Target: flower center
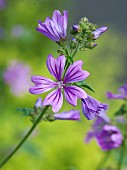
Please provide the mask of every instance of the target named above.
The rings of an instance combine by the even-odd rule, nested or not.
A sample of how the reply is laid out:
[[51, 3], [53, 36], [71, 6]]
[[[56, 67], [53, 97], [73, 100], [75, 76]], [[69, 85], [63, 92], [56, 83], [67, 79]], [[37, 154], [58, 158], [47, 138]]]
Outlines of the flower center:
[[64, 85], [65, 86], [66, 85], [62, 83], [64, 82], [62, 81], [58, 82], [57, 81], [58, 88], [62, 89]]

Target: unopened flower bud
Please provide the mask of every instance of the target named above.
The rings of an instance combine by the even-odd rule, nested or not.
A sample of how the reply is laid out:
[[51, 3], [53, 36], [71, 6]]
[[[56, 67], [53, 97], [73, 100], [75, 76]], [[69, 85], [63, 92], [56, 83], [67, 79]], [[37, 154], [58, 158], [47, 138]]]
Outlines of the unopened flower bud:
[[38, 98], [36, 101], [35, 106], [37, 108], [42, 108], [43, 103], [42, 98]]
[[78, 32], [79, 32], [80, 28], [80, 26], [78, 25], [73, 25], [72, 27], [73, 31]]
[[76, 46], [77, 42], [75, 38], [73, 38], [70, 43], [70, 47], [73, 49], [77, 47]]

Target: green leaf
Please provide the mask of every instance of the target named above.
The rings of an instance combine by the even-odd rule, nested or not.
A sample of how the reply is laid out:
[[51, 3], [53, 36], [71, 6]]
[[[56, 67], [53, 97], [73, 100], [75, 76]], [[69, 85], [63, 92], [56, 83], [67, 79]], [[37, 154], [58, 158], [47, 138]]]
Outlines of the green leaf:
[[127, 114], [127, 105], [125, 104], [123, 104], [117, 112], [116, 111], [114, 115], [116, 116], [123, 115]]
[[15, 110], [22, 112], [23, 114], [23, 116], [30, 116], [33, 111], [33, 109], [31, 108], [18, 108]]
[[83, 81], [75, 83], [74, 82], [75, 85], [81, 87], [82, 88], [86, 88], [95, 93], [95, 92], [90, 85]]

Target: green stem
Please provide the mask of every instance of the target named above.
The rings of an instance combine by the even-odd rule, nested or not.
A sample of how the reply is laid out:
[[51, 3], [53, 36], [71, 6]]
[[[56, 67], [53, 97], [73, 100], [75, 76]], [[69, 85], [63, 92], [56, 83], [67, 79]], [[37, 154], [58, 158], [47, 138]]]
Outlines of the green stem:
[[73, 59], [76, 54], [79, 48], [79, 44], [80, 46], [79, 42], [74, 52], [71, 57], [72, 57]]
[[33, 131], [38, 124], [45, 113], [49, 106], [45, 106], [45, 107], [42, 111], [41, 113], [35, 121], [32, 126], [28, 132], [24, 137], [19, 143], [13, 150], [0, 164], [0, 168], [1, 168], [9, 161], [7, 160], [11, 160], [10, 159], [16, 152], [24, 143]]
[[106, 163], [110, 156], [111, 152], [112, 151], [107, 151], [107, 154], [106, 152], [104, 156], [102, 160], [101, 158], [101, 160], [98, 165], [97, 164], [96, 170], [101, 170], [101, 167], [102, 169], [105, 163]]
[[123, 158], [124, 158], [125, 148], [125, 140], [124, 140], [121, 147], [123, 147], [121, 149], [120, 158], [118, 162], [117, 169], [117, 170], [121, 170], [122, 166]]

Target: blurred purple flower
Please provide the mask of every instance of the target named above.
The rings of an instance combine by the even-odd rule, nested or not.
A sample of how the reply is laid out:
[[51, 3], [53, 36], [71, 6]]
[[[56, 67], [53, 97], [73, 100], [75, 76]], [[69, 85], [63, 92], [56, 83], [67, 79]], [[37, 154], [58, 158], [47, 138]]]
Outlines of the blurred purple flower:
[[127, 83], [125, 83], [125, 85], [120, 87], [118, 90], [118, 94], [114, 94], [111, 92], [107, 92], [106, 95], [108, 99], [127, 99]]
[[74, 106], [78, 105], [77, 104], [77, 99], [80, 98], [86, 98], [87, 96], [86, 92], [81, 88], [70, 84], [72, 83], [82, 81], [88, 77], [89, 75], [89, 73], [81, 68], [83, 63], [81, 60], [77, 61], [70, 65], [65, 74], [64, 78], [62, 78], [62, 75], [64, 71], [65, 61], [65, 56], [58, 56], [58, 58], [54, 59], [52, 55], [50, 54], [47, 59], [47, 67], [50, 73], [55, 77], [56, 81], [51, 81], [53, 80], [40, 76], [32, 76], [32, 82], [35, 83], [35, 86], [34, 86], [29, 89], [30, 93], [35, 94], [40, 94], [48, 91], [54, 88], [55, 88], [55, 90], [48, 94], [45, 99], [43, 103], [43, 105], [52, 105], [52, 108], [53, 112], [58, 112], [62, 106], [63, 102], [63, 96], [62, 91], [64, 91], [65, 99], [66, 97], [67, 102]]
[[80, 118], [80, 112], [77, 110], [71, 110], [67, 112], [63, 112], [56, 114], [54, 114], [54, 117], [57, 121], [58, 119], [61, 120], [79, 120]]
[[61, 14], [59, 10], [55, 10], [53, 13], [53, 15], [52, 19], [49, 17], [47, 17], [44, 23], [39, 20], [38, 23], [39, 23], [37, 28], [35, 29], [40, 32], [46, 36], [50, 39], [54, 41], [59, 42], [61, 40], [65, 39], [66, 37], [67, 24], [68, 20], [68, 11], [64, 10], [66, 11], [63, 11], [63, 17]]
[[87, 96], [87, 98], [81, 100], [82, 102], [82, 111], [85, 117], [89, 120], [94, 119], [99, 113], [100, 115], [100, 111], [101, 112], [108, 109], [108, 106], [105, 104], [103, 104], [99, 102], [95, 99], [90, 96]]
[[101, 131], [96, 137], [97, 142], [102, 149], [102, 150], [106, 150], [104, 151], [109, 150], [114, 148], [118, 148], [122, 143], [123, 138], [121, 133], [119, 129], [115, 126], [109, 125], [104, 125]]
[[106, 151], [107, 150], [113, 149], [114, 148], [118, 148], [122, 143], [123, 138], [121, 133], [119, 129], [115, 126], [109, 124], [110, 122], [109, 118], [105, 115], [107, 114], [102, 113], [101, 115], [97, 116], [97, 118], [94, 122], [92, 126], [92, 130], [87, 133], [85, 140], [86, 143], [89, 143], [93, 137], [94, 138], [95, 138], [98, 144], [101, 148], [101, 149]]
[[5, 83], [10, 85], [11, 90], [13, 94], [17, 96], [21, 96], [26, 93], [27, 93], [29, 86], [31, 85], [30, 80], [30, 67], [27, 65], [21, 62], [17, 61], [12, 61], [8, 67], [6, 69], [3, 75], [3, 76]]
[[0, 0], [0, 10], [4, 9], [6, 5], [6, 0]]
[[103, 33], [107, 30], [107, 27], [103, 26], [103, 27], [96, 29], [98, 30], [93, 31], [94, 37], [94, 39], [96, 39]]
[[12, 29], [12, 35], [15, 37], [19, 37], [23, 36], [24, 32], [24, 30], [23, 26], [19, 25], [15, 25]]

